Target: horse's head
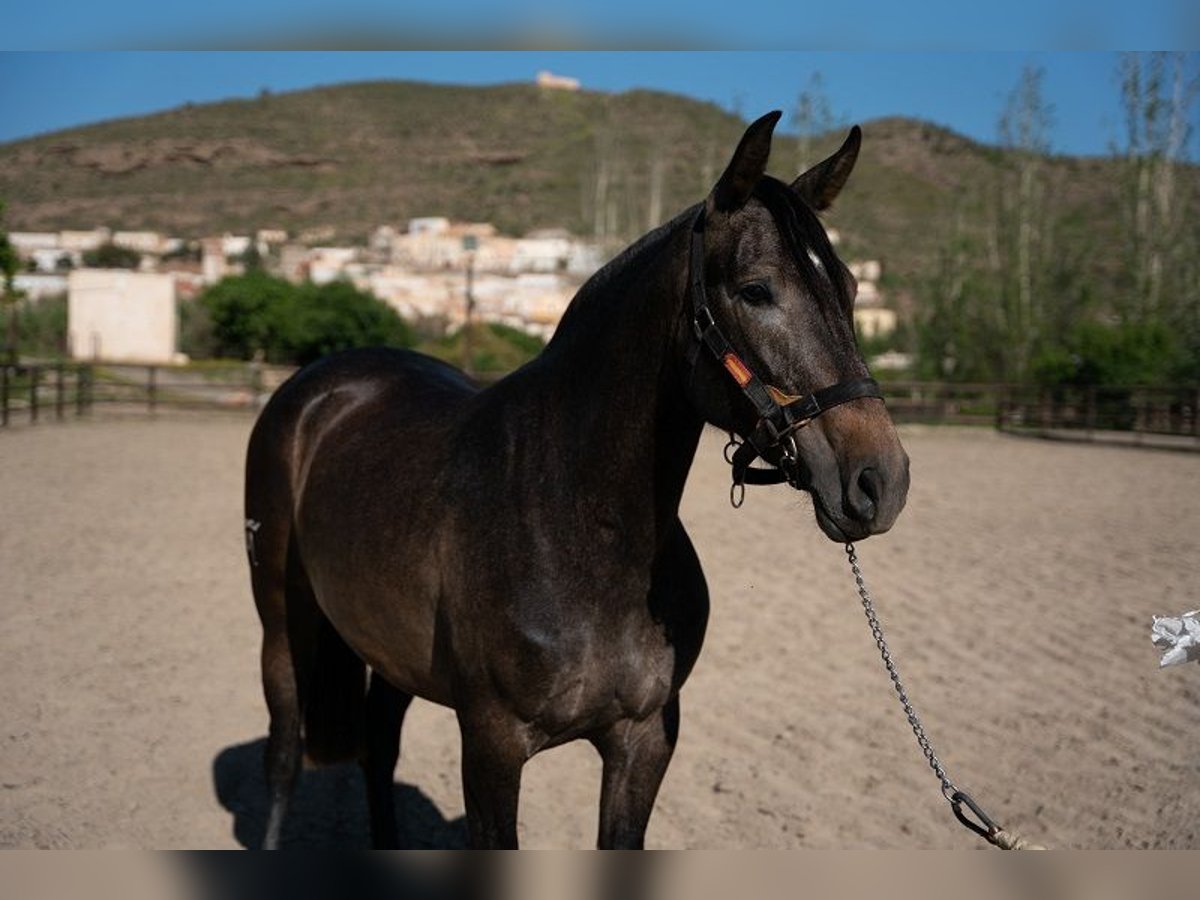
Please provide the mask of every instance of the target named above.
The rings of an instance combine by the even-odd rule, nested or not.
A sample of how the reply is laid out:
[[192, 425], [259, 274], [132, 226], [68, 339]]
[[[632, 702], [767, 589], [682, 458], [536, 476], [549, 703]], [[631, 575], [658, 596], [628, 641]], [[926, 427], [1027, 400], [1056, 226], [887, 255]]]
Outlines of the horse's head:
[[763, 406], [745, 386], [749, 375], [781, 406], [833, 385], [860, 382], [868, 373], [855, 339], [852, 310], [857, 284], [834, 250], [815, 213], [828, 207], [846, 182], [858, 154], [862, 134], [856, 126], [838, 151], [788, 185], [764, 174], [773, 130], [780, 113], [774, 112], [750, 125], [728, 166], [703, 205], [703, 240], [694, 242], [693, 259], [701, 246], [702, 263], [694, 261], [692, 296], [704, 296], [713, 322], [732, 348], [733, 362], [712, 344], [689, 354], [694, 361], [688, 377], [692, 400], [708, 422], [746, 437], [757, 435], [768, 463], [788, 465], [794, 452], [794, 483], [811, 493], [819, 526], [833, 541], [855, 540], [890, 529], [906, 501], [910, 465], [882, 400], [865, 395], [831, 407], [775, 444], [763, 440]]

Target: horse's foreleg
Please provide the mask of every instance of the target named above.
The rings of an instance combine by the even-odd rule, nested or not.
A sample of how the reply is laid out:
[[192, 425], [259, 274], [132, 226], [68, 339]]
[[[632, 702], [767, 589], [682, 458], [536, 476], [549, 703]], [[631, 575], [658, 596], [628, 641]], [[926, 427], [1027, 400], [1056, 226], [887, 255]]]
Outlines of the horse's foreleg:
[[603, 761], [603, 771], [598, 842], [599, 849], [642, 849], [646, 829], [661, 782], [671, 759], [678, 733], [679, 708], [677, 695], [657, 713], [641, 720], [622, 720], [593, 739]]
[[365, 778], [373, 844], [376, 849], [393, 849], [399, 847], [393, 788], [394, 770], [399, 757], [399, 742], [404, 717], [413, 695], [401, 692], [386, 682], [378, 672], [372, 672], [366, 703], [366, 744], [362, 767]]
[[502, 716], [482, 715], [465, 715], [460, 709], [459, 720], [462, 742], [462, 767], [465, 809], [471, 848], [476, 849], [516, 849], [518, 845], [517, 832], [517, 812], [522, 768], [529, 756], [525, 737], [518, 723]]

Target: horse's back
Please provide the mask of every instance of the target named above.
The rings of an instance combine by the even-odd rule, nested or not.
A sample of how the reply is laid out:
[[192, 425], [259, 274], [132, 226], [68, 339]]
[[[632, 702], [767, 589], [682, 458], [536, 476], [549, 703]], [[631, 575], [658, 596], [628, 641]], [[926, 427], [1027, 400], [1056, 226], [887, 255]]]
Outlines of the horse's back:
[[423, 430], [445, 428], [453, 411], [478, 390], [463, 372], [448, 364], [422, 354], [388, 347], [346, 351], [325, 357], [293, 374], [273, 395], [258, 418], [249, 443], [247, 463], [247, 499], [256, 479], [266, 474], [259, 467], [282, 464], [293, 470], [292, 489], [301, 487], [294, 480], [306, 468], [326, 435], [349, 417], [368, 416], [377, 427]]

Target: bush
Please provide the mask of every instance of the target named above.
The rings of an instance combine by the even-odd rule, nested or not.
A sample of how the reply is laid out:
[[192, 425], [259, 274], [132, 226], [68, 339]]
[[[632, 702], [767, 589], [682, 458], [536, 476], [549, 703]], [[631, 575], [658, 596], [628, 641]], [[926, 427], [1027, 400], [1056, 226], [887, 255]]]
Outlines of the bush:
[[[491, 374], [507, 372], [519, 367], [540, 353], [545, 344], [541, 339], [516, 329], [497, 323], [474, 322], [471, 326], [471, 356], [469, 367], [474, 373]], [[460, 329], [452, 335], [424, 342], [419, 349], [424, 352], [458, 366], [464, 366], [466, 329]]]
[[1187, 369], [1188, 355], [1179, 336], [1160, 323], [1135, 323], [1115, 325], [1083, 321], [1070, 332], [1062, 343], [1039, 354], [1033, 362], [1034, 379], [1041, 385], [1103, 386], [1170, 385]]
[[296, 285], [260, 272], [227, 278], [207, 290], [195, 302], [199, 308], [189, 311], [181, 322], [181, 337], [186, 338], [184, 350], [193, 355], [210, 355], [248, 360], [261, 350], [269, 362], [304, 365], [334, 351], [367, 346], [412, 346], [411, 330], [395, 311], [381, 301], [346, 282]]
[[280, 349], [294, 363], [304, 365], [328, 354], [350, 348], [382, 345], [407, 347], [413, 344], [411, 331], [401, 317], [390, 307], [370, 294], [361, 292], [348, 282], [335, 281], [324, 285], [305, 284], [295, 291], [282, 319], [278, 322], [281, 341]]
[[92, 251], [88, 251], [83, 254], [83, 262], [85, 266], [96, 268], [115, 268], [138, 269], [142, 257], [136, 251], [110, 243], [106, 243]]
[[23, 352], [36, 356], [61, 357], [65, 352], [67, 336], [67, 299], [65, 295], [56, 295], [37, 300], [22, 299], [17, 306], [17, 345]]

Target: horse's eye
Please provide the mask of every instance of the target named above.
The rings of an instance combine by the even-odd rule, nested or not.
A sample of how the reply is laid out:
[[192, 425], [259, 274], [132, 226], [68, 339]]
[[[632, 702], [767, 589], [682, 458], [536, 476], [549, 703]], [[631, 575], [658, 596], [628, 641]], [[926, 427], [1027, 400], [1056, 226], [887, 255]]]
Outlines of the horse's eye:
[[739, 297], [746, 302], [755, 305], [761, 305], [770, 302], [772, 298], [771, 290], [765, 285], [761, 283], [751, 283], [741, 287], [739, 290]]

